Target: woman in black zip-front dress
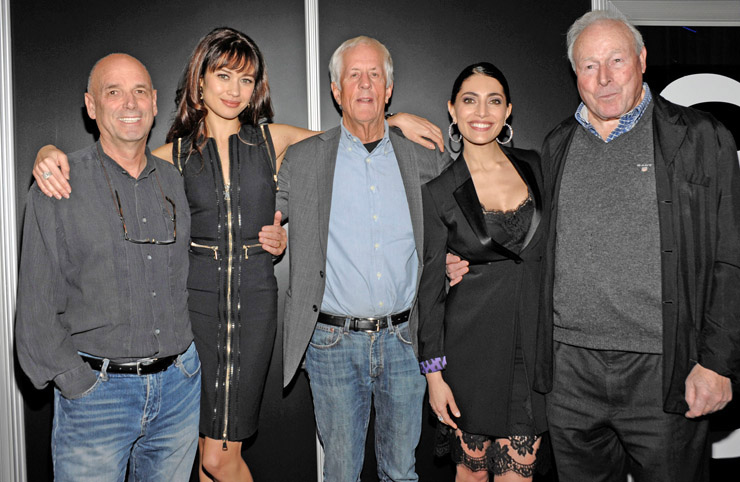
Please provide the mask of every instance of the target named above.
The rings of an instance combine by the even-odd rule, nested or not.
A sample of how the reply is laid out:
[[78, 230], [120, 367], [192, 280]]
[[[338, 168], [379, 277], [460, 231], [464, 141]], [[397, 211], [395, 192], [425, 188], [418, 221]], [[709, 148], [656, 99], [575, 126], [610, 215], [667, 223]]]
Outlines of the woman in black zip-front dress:
[[[275, 247], [263, 243], [260, 234], [264, 226], [280, 224], [274, 217], [277, 159], [270, 128], [260, 122], [273, 117], [265, 64], [258, 48], [249, 37], [233, 29], [220, 28], [212, 31], [199, 42], [192, 54], [177, 91], [175, 120], [167, 136], [167, 144], [154, 151], [156, 155], [172, 161], [182, 172], [192, 219], [188, 283], [190, 320], [202, 366], [200, 433], [200, 479], [252, 481], [251, 473], [241, 456], [241, 442], [256, 432], [259, 411], [276, 332], [277, 304], [277, 283], [274, 275], [272, 254], [282, 253], [284, 242]], [[272, 125], [272, 131], [279, 137], [278, 152], [283, 152], [288, 145], [314, 133], [306, 130], [283, 125]]]
[[261, 247], [258, 236], [262, 226], [272, 224], [275, 210], [274, 152], [267, 125], [258, 126], [242, 125], [238, 134], [231, 135], [228, 140], [230, 166], [227, 183], [215, 139], [209, 137], [200, 152], [188, 152], [191, 146], [175, 142], [173, 156], [176, 165], [181, 167], [193, 222], [191, 232], [190, 266], [188, 281], [190, 319], [202, 365], [202, 385], [200, 432], [209, 438], [232, 441], [246, 439], [256, 431], [260, 404], [275, 337], [277, 310], [277, 284], [274, 274], [272, 256]]

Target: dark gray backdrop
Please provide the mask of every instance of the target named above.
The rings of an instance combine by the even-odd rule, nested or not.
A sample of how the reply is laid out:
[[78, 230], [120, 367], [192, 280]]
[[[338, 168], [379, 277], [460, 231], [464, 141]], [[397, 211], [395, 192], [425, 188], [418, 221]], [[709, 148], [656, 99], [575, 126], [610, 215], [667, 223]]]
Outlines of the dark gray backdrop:
[[[128, 52], [147, 64], [158, 92], [159, 115], [150, 139], [151, 148], [162, 144], [171, 117], [175, 87], [188, 56], [198, 39], [214, 27], [227, 25], [244, 31], [259, 44], [267, 61], [277, 121], [306, 127], [306, 89], [303, 2], [299, 0], [243, 1], [230, 0], [165, 2], [160, 0], [103, 2], [86, 0], [71, 2], [11, 0], [17, 191], [20, 222], [31, 177], [31, 166], [36, 150], [45, 143], [55, 143], [69, 152], [91, 144], [94, 136], [86, 130], [83, 97], [88, 71], [96, 59], [110, 52]], [[563, 118], [572, 113], [579, 99], [565, 54], [564, 32], [573, 20], [590, 9], [589, 0], [499, 2], [422, 0], [392, 1], [319, 1], [322, 128], [334, 127], [340, 121], [331, 101], [326, 65], [332, 52], [344, 39], [365, 33], [386, 43], [394, 58], [396, 82], [390, 110], [416, 113], [432, 120], [446, 131], [448, 122], [445, 104], [454, 78], [464, 66], [483, 59], [497, 64], [509, 78], [513, 103], [514, 145], [524, 148], [538, 148], [546, 132]], [[315, 442], [311, 400], [305, 376], [301, 374], [286, 392], [281, 389], [280, 337], [277, 339], [257, 436], [246, 443], [245, 456], [257, 481], [315, 481]], [[51, 481], [50, 440], [50, 390], [40, 392], [25, 384], [23, 391], [25, 397], [28, 480]], [[422, 481], [451, 480], [449, 467], [432, 459], [433, 429], [428, 417], [417, 454], [418, 470]], [[375, 481], [371, 442], [363, 481]], [[281, 294], [287, 285], [287, 261], [276, 268]]]

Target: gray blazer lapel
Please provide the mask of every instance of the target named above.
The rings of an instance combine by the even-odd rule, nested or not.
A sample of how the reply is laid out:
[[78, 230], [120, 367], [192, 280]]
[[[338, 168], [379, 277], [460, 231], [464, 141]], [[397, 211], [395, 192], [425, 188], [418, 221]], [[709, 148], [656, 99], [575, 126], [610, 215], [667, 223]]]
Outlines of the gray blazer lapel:
[[390, 130], [389, 135], [399, 167], [404, 186], [411, 219], [418, 259], [421, 267], [423, 251], [423, 227], [422, 202], [420, 184], [420, 180], [416, 158], [413, 150], [407, 142], [392, 130]]
[[329, 222], [331, 206], [333, 183], [341, 128], [336, 127], [318, 136], [323, 142], [321, 143], [317, 161], [317, 186], [316, 186], [318, 197], [318, 232], [322, 251], [322, 255], [326, 258], [328, 239]]

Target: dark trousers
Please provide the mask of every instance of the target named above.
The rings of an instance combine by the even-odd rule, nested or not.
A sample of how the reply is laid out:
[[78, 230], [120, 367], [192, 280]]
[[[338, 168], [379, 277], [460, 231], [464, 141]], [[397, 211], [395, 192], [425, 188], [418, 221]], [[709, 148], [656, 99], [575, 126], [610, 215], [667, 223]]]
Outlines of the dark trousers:
[[681, 414], [665, 413], [662, 408], [662, 355], [587, 349], [555, 342], [554, 350], [554, 371], [553, 390], [546, 398], [550, 435], [560, 482], [624, 482], [629, 472], [636, 482], [699, 482], [709, 480], [709, 466], [708, 421], [687, 419]]

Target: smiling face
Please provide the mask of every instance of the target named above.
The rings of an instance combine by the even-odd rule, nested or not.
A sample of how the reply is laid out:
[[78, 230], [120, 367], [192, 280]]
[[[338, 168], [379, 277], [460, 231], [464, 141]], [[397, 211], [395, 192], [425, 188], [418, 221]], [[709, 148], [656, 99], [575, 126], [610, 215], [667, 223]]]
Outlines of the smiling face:
[[209, 115], [213, 114], [227, 120], [236, 119], [239, 115], [249, 104], [255, 86], [254, 69], [248, 64], [244, 69], [238, 70], [222, 67], [210, 72], [206, 72], [200, 83], [203, 98], [202, 100], [208, 111]]
[[157, 111], [156, 102], [156, 92], [152, 87], [150, 76], [143, 65], [136, 59], [124, 54], [112, 54], [100, 60], [92, 72], [90, 82], [90, 91], [85, 94], [85, 102], [88, 114], [97, 124], [100, 134], [100, 139], [104, 146], [128, 148], [145, 146], [147, 137], [151, 129]]
[[480, 73], [469, 76], [462, 84], [454, 103], [448, 102], [448, 110], [463, 137], [463, 142], [478, 145], [484, 145], [495, 141], [511, 112], [512, 107], [505, 97], [503, 85], [496, 79]]
[[386, 77], [382, 53], [374, 46], [363, 43], [344, 51], [340, 81], [340, 87], [333, 82], [331, 86], [334, 99], [342, 109], [345, 126], [354, 134], [353, 126], [359, 124], [366, 124], [383, 123], [385, 107], [392, 93], [392, 84], [386, 88]]
[[639, 104], [643, 96], [642, 77], [646, 67], [646, 51], [644, 46], [638, 56], [635, 50], [634, 38], [627, 27], [619, 21], [603, 21], [591, 25], [582, 32], [575, 42], [573, 52], [579, 93], [589, 112], [589, 120], [603, 136], [600, 128], [605, 128], [610, 132], [618, 123], [619, 117], [627, 113]]

